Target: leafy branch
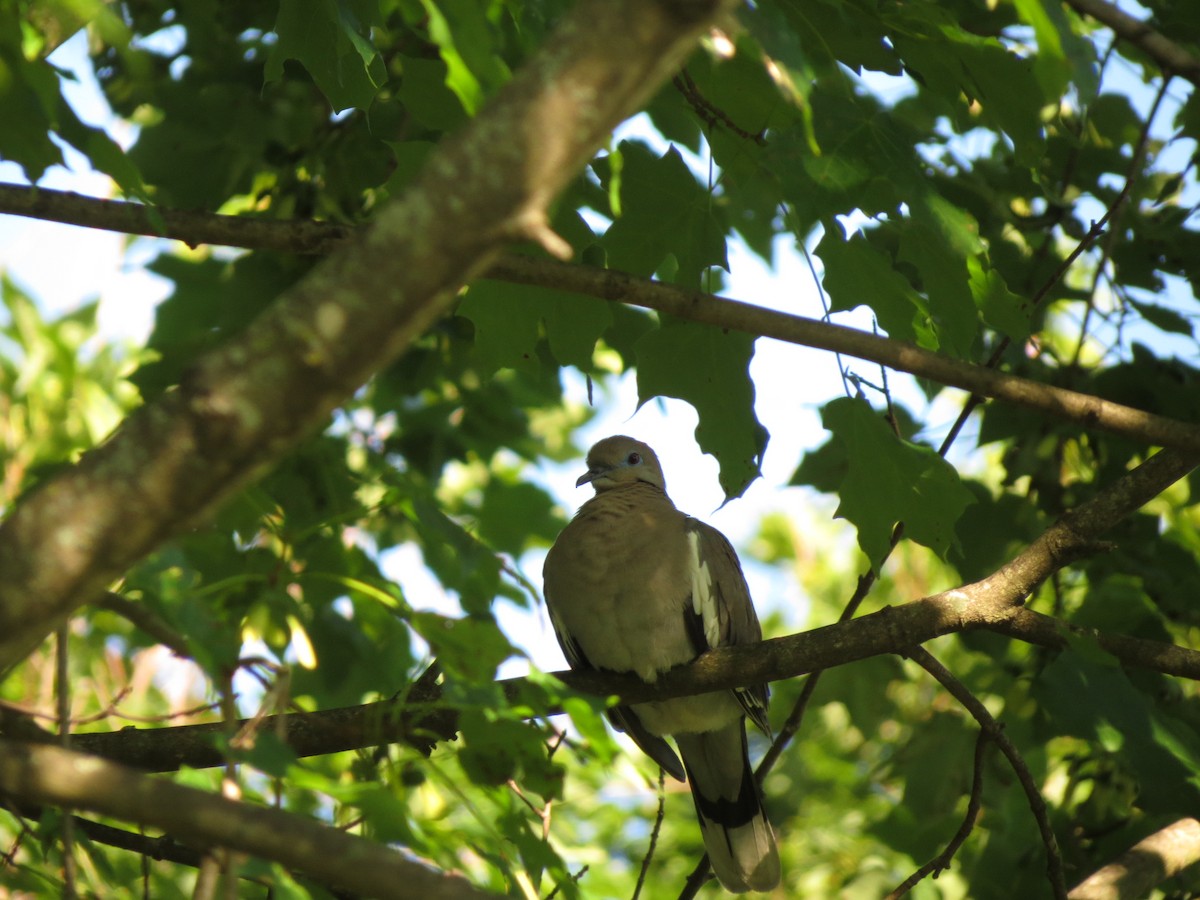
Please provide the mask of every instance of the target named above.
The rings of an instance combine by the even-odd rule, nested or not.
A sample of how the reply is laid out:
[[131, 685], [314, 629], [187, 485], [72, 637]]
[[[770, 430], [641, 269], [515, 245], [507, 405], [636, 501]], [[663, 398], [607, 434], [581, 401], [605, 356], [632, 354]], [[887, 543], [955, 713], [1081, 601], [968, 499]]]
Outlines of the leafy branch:
[[[514, 283], [551, 288], [655, 310], [683, 319], [852, 356], [1060, 419], [1165, 447], [1200, 451], [1200, 426], [1149, 413], [1089, 395], [1006, 374], [863, 331], [769, 309], [607, 269], [511, 254], [498, 257], [482, 275]], [[0, 211], [137, 234], [158, 234], [153, 218], [160, 216], [164, 226], [161, 234], [194, 245], [208, 242], [253, 249], [272, 249], [300, 253], [330, 252], [348, 242], [352, 233], [343, 226], [311, 222], [272, 222], [228, 216], [155, 210], [135, 203], [93, 199], [40, 189], [0, 185]]]

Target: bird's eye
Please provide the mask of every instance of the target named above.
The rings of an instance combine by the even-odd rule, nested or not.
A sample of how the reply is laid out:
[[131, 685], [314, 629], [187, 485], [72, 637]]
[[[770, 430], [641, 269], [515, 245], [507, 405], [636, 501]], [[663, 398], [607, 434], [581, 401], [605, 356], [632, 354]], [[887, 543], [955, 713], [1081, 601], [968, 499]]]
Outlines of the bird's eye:
[[641, 461], [641, 457], [639, 453], [635, 452], [631, 452], [627, 458], [627, 464], [631, 466], [638, 465]]

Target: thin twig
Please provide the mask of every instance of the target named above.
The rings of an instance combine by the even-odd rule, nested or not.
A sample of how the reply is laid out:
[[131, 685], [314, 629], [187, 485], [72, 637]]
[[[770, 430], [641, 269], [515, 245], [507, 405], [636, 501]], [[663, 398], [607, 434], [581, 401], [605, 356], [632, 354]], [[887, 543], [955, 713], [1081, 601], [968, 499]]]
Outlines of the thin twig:
[[665, 813], [665, 777], [664, 770], [660, 767], [658, 772], [657, 791], [657, 812], [646, 853], [643, 858], [635, 888], [631, 900], [638, 900], [640, 893], [645, 882], [658, 840]]
[[[62, 621], [57, 631], [56, 642], [56, 690], [59, 734], [58, 745], [69, 751], [71, 744], [71, 697], [69, 669], [69, 643], [70, 619]], [[68, 900], [77, 897], [76, 876], [76, 864], [74, 856], [74, 819], [69, 808], [63, 806], [61, 831], [63, 860], [63, 875], [62, 896]]]
[[974, 828], [980, 811], [983, 780], [983, 767], [986, 747], [991, 736], [981, 729], [976, 741], [973, 762], [973, 774], [967, 809], [960, 827], [944, 850], [931, 860], [919, 868], [887, 896], [884, 900], [897, 900], [905, 895], [931, 872], [935, 880], [940, 872], [948, 868], [955, 854]]
[[[799, 239], [796, 243], [802, 253], [822, 306], [822, 320], [828, 324], [832, 324], [830, 303], [822, 283], [816, 271], [812, 256], [803, 240]], [[834, 352], [836, 362], [843, 385], [844, 392], [848, 397], [852, 395], [847, 373], [847, 367], [840, 352]]]
[[1169, 74], [1164, 77], [1143, 125], [1121, 190], [1106, 212], [1105, 219], [1111, 223], [1105, 240], [1101, 246], [1101, 251], [1089, 290], [1079, 337], [1071, 363], [1073, 367], [1078, 366], [1085, 344], [1090, 320], [1094, 310], [1096, 292], [1104, 275], [1106, 266], [1111, 257], [1120, 233], [1120, 222], [1127, 207], [1134, 186], [1140, 178], [1146, 159], [1152, 126], [1172, 79]]
[[931, 654], [920, 646], [904, 652], [906, 656], [924, 669], [971, 714], [990, 739], [994, 741], [1009, 762], [1025, 792], [1028, 804], [1038, 826], [1047, 855], [1047, 877], [1056, 900], [1066, 900], [1067, 895], [1062, 860], [1057, 841], [1050, 824], [1046, 805], [1028, 767], [1016, 746], [1008, 737], [1003, 728], [980, 700]]
[[194, 656], [188, 645], [187, 639], [173, 628], [144, 603], [134, 601], [116, 592], [106, 590], [95, 603], [96, 607], [115, 613], [126, 620], [180, 657], [193, 660]]
[[753, 133], [737, 125], [727, 113], [707, 99], [702, 93], [685, 69], [671, 80], [675, 88], [681, 93], [698, 117], [706, 123], [710, 128], [720, 126], [746, 140], [752, 141], [760, 146], [766, 146], [765, 130]]
[[710, 869], [708, 856], [706, 852], [697, 863], [686, 880], [677, 900], [690, 900], [695, 897], [701, 887], [713, 877]]
[[[570, 881], [576, 884], [589, 869], [589, 865], [583, 865], [577, 872], [572, 875]], [[552, 900], [559, 893], [561, 885], [556, 885], [546, 897], [546, 900]]]

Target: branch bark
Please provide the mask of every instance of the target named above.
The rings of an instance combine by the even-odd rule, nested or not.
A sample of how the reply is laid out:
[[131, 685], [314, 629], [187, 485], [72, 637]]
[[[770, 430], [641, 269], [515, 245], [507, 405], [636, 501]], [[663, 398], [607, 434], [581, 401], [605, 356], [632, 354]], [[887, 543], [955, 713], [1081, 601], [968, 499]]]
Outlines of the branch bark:
[[1200, 822], [1193, 818], [1181, 819], [1145, 838], [1113, 862], [1094, 873], [1070, 891], [1068, 900], [1135, 900], [1149, 895], [1154, 887], [1200, 861]]
[[1157, 62], [1166, 75], [1177, 74], [1200, 86], [1200, 59], [1144, 22], [1132, 16], [1105, 0], [1065, 0], [1066, 4], [1112, 29], [1117, 36], [1140, 49]]
[[132, 414], [108, 441], [25, 499], [0, 526], [0, 670], [15, 663], [79, 605], [97, 596], [107, 583], [164, 540], [188, 527], [258, 475], [297, 441], [327, 421], [331, 410], [377, 370], [394, 359], [447, 308], [460, 285], [484, 271], [507, 242], [532, 237], [556, 246], [545, 225], [547, 205], [621, 120], [633, 112], [680, 64], [704, 29], [733, 0], [584, 0], [564, 19], [546, 45], [461, 133], [440, 144], [409, 193], [383, 209], [369, 228], [324, 260], [237, 337], [197, 362], [177, 389]]
[[[1051, 386], [959, 361], [890, 338], [628, 275], [622, 272], [510, 254], [499, 256], [482, 276], [513, 283], [551, 288], [668, 313], [676, 317], [855, 357], [1090, 428], [1100, 428], [1141, 442], [1188, 450], [1200, 450], [1200, 426], [1145, 412], [1090, 395]], [[355, 231], [340, 225], [310, 221], [266, 221], [214, 214], [152, 209], [132, 202], [94, 199], [58, 191], [0, 184], [0, 212], [127, 233], [169, 237], [194, 246], [206, 243], [301, 254], [327, 254], [347, 245]]]
[[907, 343], [848, 328], [627, 275], [620, 272], [509, 255], [497, 260], [485, 276], [518, 283], [539, 285], [648, 308], [693, 321], [848, 355], [1035, 411], [1089, 428], [1098, 428], [1142, 442], [1200, 452], [1200, 426], [1152, 414], [1086, 394], [1049, 386], [927, 351]]
[[326, 884], [337, 885], [367, 896], [405, 900], [481, 900], [498, 896], [478, 889], [463, 879], [440, 874], [419, 863], [408, 861], [395, 850], [280, 810], [252, 806], [139, 773], [118, 764], [55, 747], [24, 744], [0, 739], [0, 792], [24, 802], [86, 810], [161, 829], [199, 849], [228, 846], [309, 874]]

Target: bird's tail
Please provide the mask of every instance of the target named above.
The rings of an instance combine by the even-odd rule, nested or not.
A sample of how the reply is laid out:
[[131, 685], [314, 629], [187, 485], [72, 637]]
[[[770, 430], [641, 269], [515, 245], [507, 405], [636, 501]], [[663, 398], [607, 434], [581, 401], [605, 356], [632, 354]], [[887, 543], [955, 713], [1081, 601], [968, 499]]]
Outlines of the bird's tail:
[[676, 735], [696, 807], [705, 845], [713, 870], [724, 887], [731, 892], [770, 891], [780, 882], [780, 862], [773, 832], [762, 807], [761, 796], [749, 764], [744, 724], [741, 719], [725, 728], [704, 733]]

